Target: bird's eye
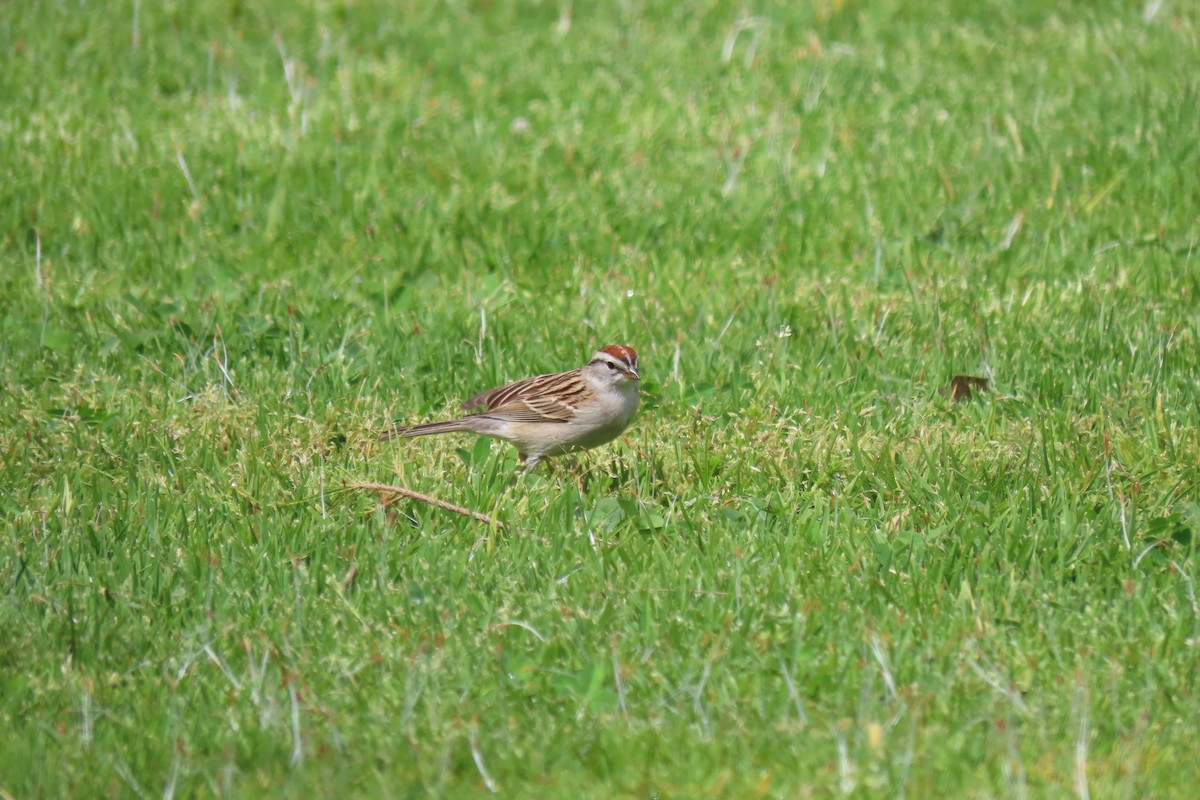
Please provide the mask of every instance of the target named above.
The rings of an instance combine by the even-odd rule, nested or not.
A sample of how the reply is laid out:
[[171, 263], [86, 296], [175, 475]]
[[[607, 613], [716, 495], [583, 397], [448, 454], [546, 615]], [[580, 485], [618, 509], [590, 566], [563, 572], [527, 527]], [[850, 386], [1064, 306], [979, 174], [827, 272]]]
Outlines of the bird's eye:
[[617, 368], [617, 366], [611, 362], [605, 362], [608, 368], [611, 370], [615, 371]]

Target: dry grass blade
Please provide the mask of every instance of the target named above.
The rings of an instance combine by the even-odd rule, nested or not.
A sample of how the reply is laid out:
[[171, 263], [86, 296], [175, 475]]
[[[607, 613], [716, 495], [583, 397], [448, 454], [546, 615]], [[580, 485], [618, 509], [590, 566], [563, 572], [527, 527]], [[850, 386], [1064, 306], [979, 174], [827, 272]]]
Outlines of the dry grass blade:
[[348, 483], [347, 488], [378, 492], [383, 495], [396, 495], [438, 507], [451, 512], [470, 517], [476, 520], [503, 529], [505, 525], [485, 514], [462, 507], [404, 487], [385, 484], [364, 482]]

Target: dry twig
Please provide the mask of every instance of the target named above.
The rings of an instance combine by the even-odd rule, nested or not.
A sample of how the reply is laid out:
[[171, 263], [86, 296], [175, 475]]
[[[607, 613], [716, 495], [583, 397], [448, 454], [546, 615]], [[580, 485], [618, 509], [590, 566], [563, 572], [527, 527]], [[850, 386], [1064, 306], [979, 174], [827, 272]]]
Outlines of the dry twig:
[[348, 488], [378, 492], [383, 495], [389, 494], [404, 497], [420, 502], [435, 506], [451, 512], [470, 517], [476, 520], [503, 529], [505, 525], [485, 514], [443, 501], [422, 493], [410, 489], [406, 487], [375, 483], [356, 482], [347, 484]]

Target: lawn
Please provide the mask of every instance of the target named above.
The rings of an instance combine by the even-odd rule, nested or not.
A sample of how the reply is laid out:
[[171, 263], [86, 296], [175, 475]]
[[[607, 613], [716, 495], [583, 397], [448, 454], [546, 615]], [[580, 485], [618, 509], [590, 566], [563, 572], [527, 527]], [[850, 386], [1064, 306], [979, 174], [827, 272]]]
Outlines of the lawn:
[[[4, 3], [0, 19], [0, 798], [162, 796], [661, 798], [794, 797], [1192, 797], [1200, 770], [1200, 5], [1179, 1], [914, 0], [777, 2], [374, 2], [40, 2]], [[383, 426], [445, 418], [463, 398], [517, 377], [571, 368], [610, 342], [640, 350], [644, 407], [622, 440], [519, 477], [512, 449], [462, 435], [379, 443]], [[359, 481], [398, 484], [492, 517], [494, 524], [349, 487]], [[989, 379], [964, 399], [946, 391], [957, 374]]]

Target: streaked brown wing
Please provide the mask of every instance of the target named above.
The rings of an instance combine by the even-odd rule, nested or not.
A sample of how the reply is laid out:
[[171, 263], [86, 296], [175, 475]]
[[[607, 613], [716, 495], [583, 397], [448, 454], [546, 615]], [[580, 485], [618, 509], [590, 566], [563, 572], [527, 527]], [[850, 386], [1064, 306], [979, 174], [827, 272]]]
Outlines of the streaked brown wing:
[[485, 411], [490, 411], [500, 406], [520, 398], [524, 395], [538, 392], [548, 379], [557, 377], [557, 375], [540, 375], [521, 380], [483, 392], [468, 399], [460, 405], [463, 410], [483, 409]]
[[502, 414], [511, 420], [528, 421], [568, 421], [575, 413], [575, 402], [585, 389], [577, 369], [568, 372], [535, 376], [484, 392], [469, 399], [461, 405], [464, 410], [483, 408], [485, 413]]
[[512, 402], [497, 407], [486, 413], [498, 416], [503, 416], [509, 419], [534, 422], [568, 422], [576, 415], [575, 396], [556, 395], [552, 396], [546, 395], [536, 395], [519, 398]]

